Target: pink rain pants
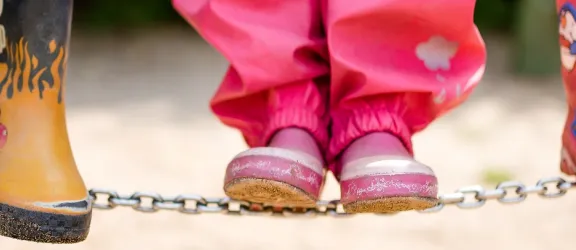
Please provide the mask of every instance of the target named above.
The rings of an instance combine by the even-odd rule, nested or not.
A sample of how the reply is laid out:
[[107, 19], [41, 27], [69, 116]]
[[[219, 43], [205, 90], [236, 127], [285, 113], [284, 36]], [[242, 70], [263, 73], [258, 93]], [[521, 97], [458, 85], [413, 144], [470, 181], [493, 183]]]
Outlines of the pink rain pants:
[[411, 136], [424, 128], [439, 116], [464, 101], [481, 78], [485, 68], [486, 54], [484, 43], [473, 21], [475, 0], [211, 0], [173, 0], [174, 6], [203, 37], [229, 60], [231, 65], [211, 103], [212, 110], [223, 123], [240, 130], [250, 147], [265, 146], [275, 132], [285, 127], [297, 127], [308, 130], [326, 153], [329, 162], [333, 160], [354, 140], [370, 132], [389, 132], [398, 136], [412, 153]]

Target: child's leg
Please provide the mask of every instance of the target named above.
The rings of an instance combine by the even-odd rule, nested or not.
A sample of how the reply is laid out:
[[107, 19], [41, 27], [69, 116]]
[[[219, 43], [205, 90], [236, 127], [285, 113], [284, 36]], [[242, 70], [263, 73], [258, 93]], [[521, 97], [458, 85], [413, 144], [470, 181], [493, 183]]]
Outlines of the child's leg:
[[565, 91], [567, 96], [568, 112], [566, 123], [562, 139], [563, 143], [561, 169], [565, 173], [571, 175], [576, 174], [576, 166], [575, 162], [576, 150], [576, 120], [575, 116], [576, 110], [576, 72], [574, 72], [574, 66], [576, 66], [576, 16], [576, 1], [572, 0], [556, 0], [557, 5], [559, 28], [559, 35], [561, 59], [561, 69]]
[[326, 0], [326, 26], [332, 73], [331, 98], [331, 114], [333, 121], [333, 136], [329, 149], [329, 159], [338, 159], [332, 167], [341, 182], [342, 200], [350, 212], [381, 212], [429, 207], [435, 204], [437, 190], [435, 177], [431, 169], [412, 160], [412, 149], [411, 136], [424, 128], [437, 117], [464, 101], [483, 74], [486, 57], [484, 44], [473, 22], [474, 0], [421, 0], [417, 1], [395, 0], [361, 0], [350, 6], [349, 0]]
[[315, 79], [328, 73], [327, 63], [324, 59], [326, 52], [325, 39], [322, 33], [319, 2], [313, 0], [173, 0], [174, 6], [198, 31], [208, 41], [230, 61], [231, 66], [211, 103], [212, 110], [222, 122], [240, 130], [251, 149], [238, 155], [229, 165], [225, 182], [225, 192], [233, 198], [289, 205], [314, 205], [320, 191], [324, 177], [322, 152], [328, 144], [327, 125], [327, 82], [321, 83]]
[[72, 0], [13, 0], [0, 2], [0, 235], [31, 241], [55, 243], [72, 243], [84, 240], [88, 235], [91, 217], [91, 206], [87, 190], [76, 166], [69, 142], [65, 117], [65, 80], [72, 10]]

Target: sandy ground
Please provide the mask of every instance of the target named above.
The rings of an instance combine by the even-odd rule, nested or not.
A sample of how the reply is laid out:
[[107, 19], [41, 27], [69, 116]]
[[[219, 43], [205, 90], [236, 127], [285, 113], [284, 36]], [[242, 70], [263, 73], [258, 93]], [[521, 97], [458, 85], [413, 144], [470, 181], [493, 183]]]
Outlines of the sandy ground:
[[[68, 104], [69, 129], [76, 160], [89, 187], [111, 188], [125, 194], [135, 191], [156, 191], [166, 195], [197, 193], [207, 196], [222, 196], [221, 184], [226, 163], [236, 153], [245, 147], [238, 133], [219, 124], [209, 111], [207, 103], [226, 67], [226, 61], [188, 30], [157, 30], [136, 35], [74, 37], [69, 71]], [[96, 249], [100, 250], [133, 249], [228, 249], [243, 250], [276, 249], [451, 249], [455, 250], [498, 249], [516, 249], [533, 250], [570, 248], [576, 228], [576, 191], [558, 200], [543, 200], [535, 196], [518, 205], [506, 206], [493, 202], [478, 210], [462, 210], [450, 207], [437, 214], [424, 215], [411, 212], [389, 217], [367, 215], [344, 219], [318, 218], [309, 220], [256, 217], [231, 217], [219, 215], [183, 215], [173, 212], [150, 214], [137, 213], [125, 207], [110, 211], [95, 210], [89, 239], [81, 244], [64, 246], [38, 244], [0, 238], [1, 249]], [[514, 178], [531, 184], [541, 177], [558, 175], [560, 135], [565, 113], [563, 94], [559, 79], [515, 79], [504, 74], [505, 56], [498, 40], [488, 40], [491, 61], [484, 82], [465, 105], [441, 119], [415, 138], [417, 156], [422, 161], [434, 166], [440, 180], [442, 193], [451, 192], [462, 186], [481, 183], [483, 170], [491, 168], [500, 168], [511, 172]], [[330, 178], [325, 194], [326, 199], [338, 198], [336, 182]], [[543, 81], [551, 84], [536, 84]]]

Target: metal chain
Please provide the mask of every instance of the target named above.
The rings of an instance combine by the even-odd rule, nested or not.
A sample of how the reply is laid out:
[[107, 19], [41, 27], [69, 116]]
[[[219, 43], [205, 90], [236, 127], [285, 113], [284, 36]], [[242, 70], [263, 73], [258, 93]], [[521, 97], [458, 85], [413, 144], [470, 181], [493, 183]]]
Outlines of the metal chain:
[[[326, 201], [319, 201], [315, 208], [301, 208], [279, 207], [234, 200], [227, 198], [208, 198], [192, 194], [183, 194], [172, 198], [164, 197], [157, 193], [143, 192], [137, 192], [129, 196], [121, 196], [116, 191], [101, 189], [91, 189], [89, 193], [92, 200], [93, 208], [107, 210], [113, 209], [117, 207], [130, 207], [137, 211], [148, 213], [153, 213], [162, 210], [171, 210], [186, 214], [220, 213], [230, 215], [258, 215], [281, 216], [298, 216], [311, 217], [320, 215], [336, 217], [350, 216], [351, 214], [346, 213], [338, 200]], [[460, 209], [480, 208], [489, 200], [495, 200], [504, 204], [513, 204], [525, 201], [528, 196], [534, 194], [544, 198], [555, 198], [564, 196], [569, 190], [576, 187], [576, 182], [570, 182], [560, 177], [542, 178], [533, 186], [527, 186], [517, 181], [508, 181], [498, 184], [495, 189], [487, 190], [479, 185], [464, 187], [453, 193], [444, 194], [439, 196], [439, 202], [436, 206], [429, 209], [417, 211], [421, 213], [430, 213], [439, 212], [448, 205], [454, 205]], [[103, 203], [98, 203], [102, 200], [107, 200]]]

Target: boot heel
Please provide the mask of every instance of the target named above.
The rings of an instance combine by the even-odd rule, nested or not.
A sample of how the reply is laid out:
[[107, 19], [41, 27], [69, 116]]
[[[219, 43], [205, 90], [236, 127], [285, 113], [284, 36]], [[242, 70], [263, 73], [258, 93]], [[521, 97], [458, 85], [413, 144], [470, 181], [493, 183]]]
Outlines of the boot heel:
[[91, 213], [83, 213], [76, 215], [70, 215], [46, 212], [24, 209], [0, 203], [0, 234], [9, 237], [17, 239], [30, 241], [52, 243], [75, 243], [84, 240], [87, 236], [91, 221]]

